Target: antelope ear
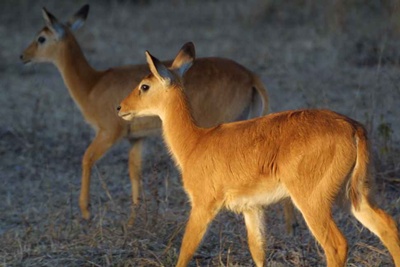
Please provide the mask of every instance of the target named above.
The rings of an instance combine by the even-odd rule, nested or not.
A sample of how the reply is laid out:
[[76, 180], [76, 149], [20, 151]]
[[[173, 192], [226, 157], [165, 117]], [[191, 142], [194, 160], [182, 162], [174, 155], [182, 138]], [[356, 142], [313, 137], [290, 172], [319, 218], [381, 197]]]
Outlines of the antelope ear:
[[70, 18], [66, 24], [71, 30], [77, 30], [83, 26], [87, 18], [89, 11], [89, 5], [87, 4], [82, 7]]
[[174, 82], [174, 76], [169, 69], [156, 58], [151, 55], [147, 50], [146, 53], [146, 57], [151, 73], [165, 86], [167, 86]]
[[187, 70], [191, 67], [195, 58], [195, 47], [193, 43], [189, 42], [184, 44], [178, 53], [174, 60], [172, 64], [171, 69], [175, 70], [178, 74], [182, 77]]
[[43, 18], [44, 18], [49, 29], [56, 35], [57, 39], [60, 39], [64, 37], [65, 35], [65, 31], [64, 26], [60, 23], [58, 21], [54, 15], [47, 11], [45, 7], [43, 7], [42, 10]]

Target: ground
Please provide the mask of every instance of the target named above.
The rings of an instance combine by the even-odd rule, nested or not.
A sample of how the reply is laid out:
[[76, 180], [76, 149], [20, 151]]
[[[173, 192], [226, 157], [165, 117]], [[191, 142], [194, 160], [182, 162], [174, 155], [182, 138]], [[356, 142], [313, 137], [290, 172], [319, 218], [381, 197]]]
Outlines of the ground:
[[[145, 144], [144, 154], [142, 203], [134, 226], [129, 228], [126, 224], [130, 209], [130, 187], [127, 168], [128, 142], [120, 142], [96, 166], [93, 173], [91, 193], [93, 218], [88, 224], [81, 220], [78, 205], [80, 182], [80, 160], [93, 135], [93, 130], [86, 124], [64, 85], [55, 67], [49, 64], [23, 65], [18, 56], [44, 24], [41, 13], [42, 6], [64, 21], [83, 5], [84, 1], [15, 1], [7, 0], [0, 3], [0, 88], [2, 92], [0, 101], [0, 266], [174, 266], [190, 206], [181, 186], [179, 174], [166, 151], [160, 137], [149, 138]], [[145, 49], [161, 59], [172, 58], [185, 41], [194, 41], [198, 56], [219, 56], [234, 59], [259, 75], [268, 89], [272, 112], [300, 108], [329, 108], [363, 122], [369, 131], [373, 151], [376, 182], [377, 203], [400, 223], [400, 125], [399, 48], [400, 41], [392, 1], [347, 1], [337, 14], [330, 1], [297, 0], [284, 4], [279, 1], [177, 0], [164, 1], [142, 0], [89, 1], [91, 8], [87, 23], [76, 34], [90, 63], [99, 69], [120, 65], [143, 63]], [[285, 233], [281, 205], [266, 208], [268, 266], [325, 266], [324, 253], [310, 234], [298, 212], [299, 225], [294, 236]], [[254, 266], [247, 246], [243, 217], [224, 211], [215, 219], [190, 266]], [[349, 241], [348, 266], [393, 266], [390, 256], [379, 240], [346, 213], [335, 209], [335, 218]]]

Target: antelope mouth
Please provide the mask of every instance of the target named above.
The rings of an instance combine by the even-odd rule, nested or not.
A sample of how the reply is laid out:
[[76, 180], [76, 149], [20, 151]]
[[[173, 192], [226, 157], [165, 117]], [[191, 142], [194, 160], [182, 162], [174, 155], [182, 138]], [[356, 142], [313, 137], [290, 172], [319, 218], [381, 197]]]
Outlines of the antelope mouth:
[[132, 118], [136, 115], [132, 112], [127, 112], [121, 113], [121, 112], [117, 115], [120, 117], [125, 120], [132, 120]]
[[31, 62], [31, 59], [28, 58], [23, 54], [20, 55], [20, 60], [21, 60], [23, 64], [27, 64]]
[[22, 60], [22, 63], [25, 65], [32, 62], [30, 61], [32, 60]]

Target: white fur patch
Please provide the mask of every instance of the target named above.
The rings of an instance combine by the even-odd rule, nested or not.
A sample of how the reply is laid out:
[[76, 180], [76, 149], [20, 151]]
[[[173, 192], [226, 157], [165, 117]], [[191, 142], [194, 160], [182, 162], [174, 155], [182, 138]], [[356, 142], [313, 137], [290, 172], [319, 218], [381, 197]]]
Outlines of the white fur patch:
[[254, 192], [247, 194], [243, 194], [240, 192], [227, 192], [225, 195], [225, 199], [224, 203], [226, 208], [235, 212], [239, 213], [243, 211], [262, 206], [266, 206], [278, 202], [283, 199], [289, 197], [289, 193], [283, 185], [279, 185], [273, 191], [267, 190], [258, 190]]

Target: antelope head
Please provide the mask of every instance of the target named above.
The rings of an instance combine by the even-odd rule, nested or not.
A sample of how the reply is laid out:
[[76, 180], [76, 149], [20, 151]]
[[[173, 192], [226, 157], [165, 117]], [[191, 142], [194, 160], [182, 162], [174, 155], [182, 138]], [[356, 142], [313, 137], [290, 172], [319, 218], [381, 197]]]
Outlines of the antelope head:
[[68, 22], [64, 24], [59, 22], [58, 19], [44, 8], [42, 10], [43, 17], [46, 23], [46, 26], [42, 28], [31, 43], [23, 52], [20, 56], [20, 58], [25, 64], [31, 62], [53, 62], [55, 61], [63, 43], [64, 43], [71, 39], [72, 35], [71, 30], [76, 30], [83, 26], [86, 20], [89, 10], [89, 5], [84, 5], [81, 9], [72, 16]]
[[146, 51], [146, 58], [151, 73], [143, 79], [135, 89], [123, 100], [118, 108], [118, 115], [125, 120], [131, 120], [135, 117], [148, 116], [156, 115], [162, 117], [164, 107], [174, 103], [166, 103], [170, 99], [169, 95], [176, 89], [183, 90], [183, 85], [182, 76], [191, 66], [195, 57], [195, 49], [192, 42], [188, 42], [180, 50], [174, 60], [170, 68], [168, 68], [156, 58]]

